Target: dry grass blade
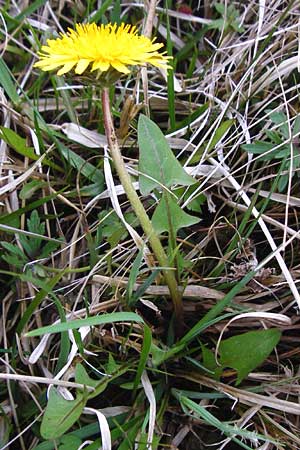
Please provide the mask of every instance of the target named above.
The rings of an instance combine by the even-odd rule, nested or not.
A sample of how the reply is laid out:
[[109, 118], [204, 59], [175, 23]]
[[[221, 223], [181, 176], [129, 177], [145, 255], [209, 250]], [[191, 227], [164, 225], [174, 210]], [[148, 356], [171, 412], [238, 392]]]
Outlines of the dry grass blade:
[[2, 374], [0, 372], [0, 379], [4, 380], [8, 380], [7, 379], [21, 382], [25, 382], [33, 384], [37, 383], [60, 386], [68, 388], [78, 388], [83, 389], [86, 387], [86, 389], [90, 391], [94, 391], [94, 388], [90, 386], [85, 386], [85, 385], [73, 382], [71, 382], [63, 380], [56, 379], [52, 379], [45, 377], [30, 376], [17, 374], [8, 374], [10, 373]]
[[[208, 298], [213, 299], [220, 300], [225, 296], [220, 291], [203, 286], [197, 285], [189, 285], [182, 289], [182, 294], [184, 298]], [[95, 284], [99, 284], [101, 285], [106, 284], [111, 286], [120, 287], [127, 287], [128, 283], [128, 279], [119, 277], [108, 277], [100, 275], [94, 275], [92, 282]], [[163, 285], [152, 285], [146, 289], [145, 294], [156, 296], [169, 296], [168, 287]], [[133, 286], [134, 291], [138, 290], [142, 285], [136, 282]]]
[[299, 416], [300, 414], [300, 406], [296, 403], [291, 402], [284, 400], [278, 399], [274, 396], [266, 396], [247, 391], [232, 387], [223, 383], [218, 382], [197, 374], [179, 374], [178, 375], [186, 379], [191, 381], [200, 383], [205, 386], [227, 395], [232, 399], [240, 402], [247, 405], [258, 405], [262, 407], [266, 407], [274, 409], [278, 411], [282, 411]]

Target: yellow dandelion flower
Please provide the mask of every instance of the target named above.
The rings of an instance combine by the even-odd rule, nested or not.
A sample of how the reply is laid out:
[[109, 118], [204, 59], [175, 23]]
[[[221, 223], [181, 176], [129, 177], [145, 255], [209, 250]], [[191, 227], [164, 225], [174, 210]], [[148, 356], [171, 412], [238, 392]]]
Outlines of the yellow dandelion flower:
[[157, 51], [164, 45], [139, 34], [135, 26], [128, 25], [123, 23], [119, 26], [112, 24], [98, 26], [94, 23], [90, 24], [76, 24], [75, 30], [69, 28], [67, 33], [63, 34], [57, 39], [51, 39], [47, 40], [47, 45], [43, 45], [39, 54], [40, 59], [34, 66], [39, 68], [44, 71], [50, 71], [60, 68], [56, 75], [62, 75], [74, 69], [75, 73], [80, 75], [89, 70], [90, 72], [97, 71], [101, 73], [113, 69], [120, 73], [126, 74], [130, 72], [128, 66], [143, 65], [147, 63], [163, 68], [170, 68], [169, 64], [169, 58], [164, 51], [161, 53]]

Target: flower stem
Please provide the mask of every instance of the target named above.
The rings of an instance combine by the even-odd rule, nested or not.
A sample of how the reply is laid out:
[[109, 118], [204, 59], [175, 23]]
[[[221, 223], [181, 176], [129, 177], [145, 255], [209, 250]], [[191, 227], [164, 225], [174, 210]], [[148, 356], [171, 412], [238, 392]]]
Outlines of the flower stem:
[[168, 269], [169, 264], [167, 256], [147, 214], [144, 207], [137, 194], [133, 186], [122, 156], [115, 133], [110, 107], [109, 94], [108, 88], [102, 88], [102, 104], [104, 120], [105, 131], [112, 158], [120, 180], [132, 207], [145, 233], [149, 240], [152, 249], [160, 266], [162, 267], [164, 277], [169, 289], [170, 295], [173, 302], [176, 319], [176, 334], [179, 335], [182, 333], [183, 323], [183, 310], [182, 297], [175, 276], [174, 271]]

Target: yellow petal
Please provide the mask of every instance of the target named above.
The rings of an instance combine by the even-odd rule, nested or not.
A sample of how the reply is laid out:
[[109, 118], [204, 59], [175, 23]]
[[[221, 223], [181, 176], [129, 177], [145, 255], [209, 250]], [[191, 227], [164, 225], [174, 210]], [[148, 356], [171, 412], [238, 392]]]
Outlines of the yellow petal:
[[61, 76], [62, 75], [72, 70], [72, 69], [76, 63], [77, 62], [71, 61], [73, 62], [69, 62], [65, 64], [64, 65], [57, 73], [57, 75]]
[[80, 59], [77, 64], [76, 68], [75, 69], [75, 73], [78, 74], [82, 74], [86, 69], [90, 63], [91, 61], [87, 59]]
[[92, 71], [99, 70], [103, 72], [108, 70], [110, 65], [108, 62], [104, 61], [98, 61], [94, 62], [92, 67]]
[[117, 61], [112, 61], [111, 63], [112, 67], [113, 67], [118, 71], [122, 73], [126, 74], [130, 73], [130, 70], [123, 64]]

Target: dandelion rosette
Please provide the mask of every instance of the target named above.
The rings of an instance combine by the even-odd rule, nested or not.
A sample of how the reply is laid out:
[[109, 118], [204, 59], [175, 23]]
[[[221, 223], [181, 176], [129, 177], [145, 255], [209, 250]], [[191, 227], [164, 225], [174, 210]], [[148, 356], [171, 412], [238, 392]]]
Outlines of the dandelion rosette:
[[76, 24], [75, 30], [69, 28], [66, 34], [61, 33], [60, 38], [47, 40], [47, 45], [42, 46], [39, 56], [40, 60], [34, 65], [44, 71], [51, 71], [59, 68], [56, 75], [62, 75], [74, 70], [75, 74], [80, 75], [84, 73], [97, 71], [98, 74], [97, 79], [102, 74], [109, 71], [117, 71], [119, 76], [130, 72], [129, 66], [140, 66], [148, 63], [154, 66], [162, 68], [170, 68], [169, 63], [170, 57], [166, 55], [166, 52], [159, 52], [163, 44], [155, 42], [155, 39], [151, 40], [145, 36], [139, 35], [136, 27], [122, 23], [119, 27], [115, 24], [99, 25], [93, 24]]

